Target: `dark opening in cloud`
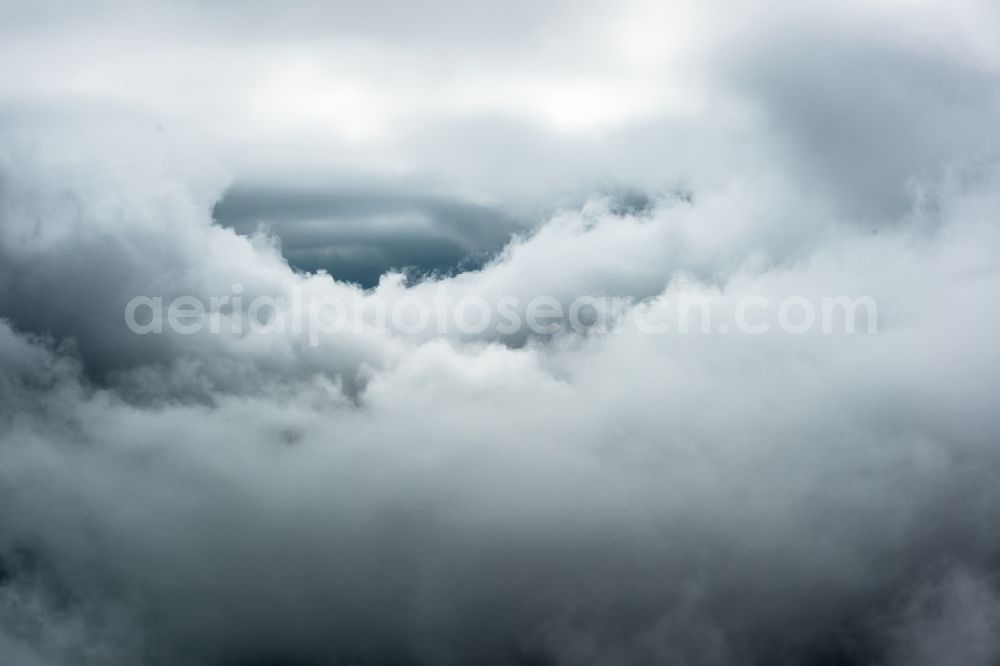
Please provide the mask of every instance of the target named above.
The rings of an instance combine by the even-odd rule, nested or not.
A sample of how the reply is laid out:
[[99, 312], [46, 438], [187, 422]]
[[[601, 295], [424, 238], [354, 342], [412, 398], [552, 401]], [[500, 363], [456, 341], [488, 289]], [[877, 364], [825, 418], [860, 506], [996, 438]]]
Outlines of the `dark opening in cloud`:
[[242, 183], [230, 187], [213, 207], [212, 215], [216, 221], [245, 235], [253, 234], [263, 226], [280, 238], [282, 253], [294, 268], [305, 271], [325, 270], [336, 279], [356, 283], [366, 288], [375, 286], [383, 273], [406, 269], [415, 275], [446, 274], [479, 268], [508, 243], [513, 234], [526, 228], [525, 223], [497, 209], [449, 197], [373, 188], [346, 190]]

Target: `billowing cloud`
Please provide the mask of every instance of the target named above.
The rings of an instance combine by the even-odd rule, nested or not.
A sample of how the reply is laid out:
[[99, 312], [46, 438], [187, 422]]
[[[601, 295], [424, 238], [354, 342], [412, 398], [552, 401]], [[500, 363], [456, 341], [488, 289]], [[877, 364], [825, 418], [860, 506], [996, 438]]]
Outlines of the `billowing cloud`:
[[[0, 654], [0, 663], [93, 664], [992, 664], [1000, 657], [1000, 449], [1000, 354], [995, 343], [1000, 291], [1000, 167], [996, 160], [996, 9], [985, 3], [884, 2], [808, 8], [560, 5], [504, 11], [445, 1], [415, 8], [312, 4], [290, 13], [259, 5], [103, 7], [54, 15], [31, 5], [6, 5], [0, 45]], [[125, 314], [136, 297], [150, 303], [219, 303], [217, 325], [135, 332]], [[518, 327], [464, 327], [442, 303], [477, 303]], [[524, 326], [538, 297], [559, 310], [551, 333]], [[833, 298], [876, 305], [849, 331], [846, 310], [823, 309]], [[403, 308], [430, 313], [424, 327], [377, 315]], [[288, 324], [280, 331], [245, 323], [254, 303], [267, 303], [266, 325]], [[605, 327], [570, 325], [581, 298]], [[350, 325], [333, 327], [320, 314], [339, 305]]]

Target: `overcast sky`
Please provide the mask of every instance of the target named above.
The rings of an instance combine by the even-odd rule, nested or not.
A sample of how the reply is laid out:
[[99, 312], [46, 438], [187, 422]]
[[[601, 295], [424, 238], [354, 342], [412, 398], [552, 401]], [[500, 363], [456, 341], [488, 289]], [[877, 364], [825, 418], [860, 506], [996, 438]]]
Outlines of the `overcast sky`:
[[[987, 0], [555, 2], [0, 2], [0, 664], [23, 666], [573, 665], [991, 665], [1000, 662], [1000, 400], [1000, 7]], [[611, 330], [376, 326], [373, 310], [475, 299], [526, 321], [534, 298], [545, 297], [570, 322], [574, 303], [591, 298]], [[137, 333], [127, 323], [132, 298], [234, 298], [220, 331]], [[789, 332], [774, 325], [779, 302], [865, 297], [877, 305], [877, 329]], [[313, 317], [315, 302], [343, 303], [364, 325], [314, 337], [315, 329], [267, 333], [234, 325], [255, 299], [283, 299], [274, 316]], [[708, 303], [713, 324], [684, 335], [676, 303]], [[752, 335], [734, 326], [749, 302], [771, 331]], [[651, 321], [674, 332], [650, 334]]]

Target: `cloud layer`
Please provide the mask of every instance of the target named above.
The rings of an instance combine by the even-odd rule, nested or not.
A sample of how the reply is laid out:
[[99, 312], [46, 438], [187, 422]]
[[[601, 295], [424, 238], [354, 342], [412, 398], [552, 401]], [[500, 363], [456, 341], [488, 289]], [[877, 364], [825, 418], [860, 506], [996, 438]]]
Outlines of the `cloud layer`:
[[[995, 131], [998, 13], [988, 3], [887, 2], [810, 7], [628, 5], [619, 10], [579, 4], [499, 11], [448, 2], [412, 8], [316, 4], [288, 14], [266, 6], [106, 5], [91, 14], [7, 3], [0, 42], [0, 577], [0, 663], [34, 664], [993, 664], [1000, 658], [1000, 416], [1000, 353], [995, 342], [1000, 291], [1000, 135]], [[693, 297], [730, 316], [745, 298], [869, 296], [878, 303], [878, 333], [647, 333], [623, 315], [608, 334], [432, 331], [409, 334], [372, 324], [310, 340], [307, 331], [265, 336], [251, 330], [137, 335], [126, 327], [124, 308], [134, 295], [231, 297], [236, 283], [243, 297], [303, 295], [355, 305], [457, 299], [620, 297], [627, 313], [677, 325], [675, 303]], [[367, 290], [317, 270], [327, 262], [364, 273]], [[377, 272], [409, 265], [451, 269], [438, 274]]]

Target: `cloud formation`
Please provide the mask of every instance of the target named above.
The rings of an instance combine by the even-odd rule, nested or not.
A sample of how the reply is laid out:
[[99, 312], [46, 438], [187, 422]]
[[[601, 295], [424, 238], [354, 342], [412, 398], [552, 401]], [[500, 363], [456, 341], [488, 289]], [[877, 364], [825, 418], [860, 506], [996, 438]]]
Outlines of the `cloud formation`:
[[213, 219], [248, 236], [265, 228], [280, 239], [283, 254], [294, 268], [310, 272], [325, 270], [336, 279], [372, 288], [384, 272], [407, 269], [420, 274], [447, 273], [478, 268], [501, 249], [513, 234], [524, 229], [527, 225], [493, 208], [448, 198], [381, 189], [354, 191], [332, 191], [328, 188], [294, 188], [277, 186], [242, 184], [229, 189], [213, 207]]
[[[619, 10], [573, 4], [501, 12], [464, 3], [429, 3], [426, 11], [351, 4], [307, 5], [291, 14], [265, 6], [149, 5], [53, 15], [32, 5], [7, 4], [0, 45], [0, 644], [0, 662], [29, 665], [102, 664], [992, 664], [1000, 657], [1000, 449], [1000, 354], [995, 343], [1000, 291], [1000, 165], [996, 160], [997, 10], [987, 3], [885, 2], [809, 8], [628, 5]], [[649, 334], [623, 316], [607, 334], [404, 331], [372, 324], [310, 340], [306, 331], [264, 336], [252, 330], [136, 335], [125, 325], [125, 306], [134, 296], [232, 297], [237, 283], [242, 297], [305, 295], [354, 305], [459, 299], [620, 297], [626, 312], [677, 324], [673, 303], [693, 297], [730, 316], [744, 299], [870, 295], [878, 304], [878, 333]], [[366, 289], [320, 271], [326, 247], [364, 278]], [[372, 274], [386, 268], [452, 266], [441, 274]], [[358, 259], [361, 245], [386, 253], [378, 260]]]

